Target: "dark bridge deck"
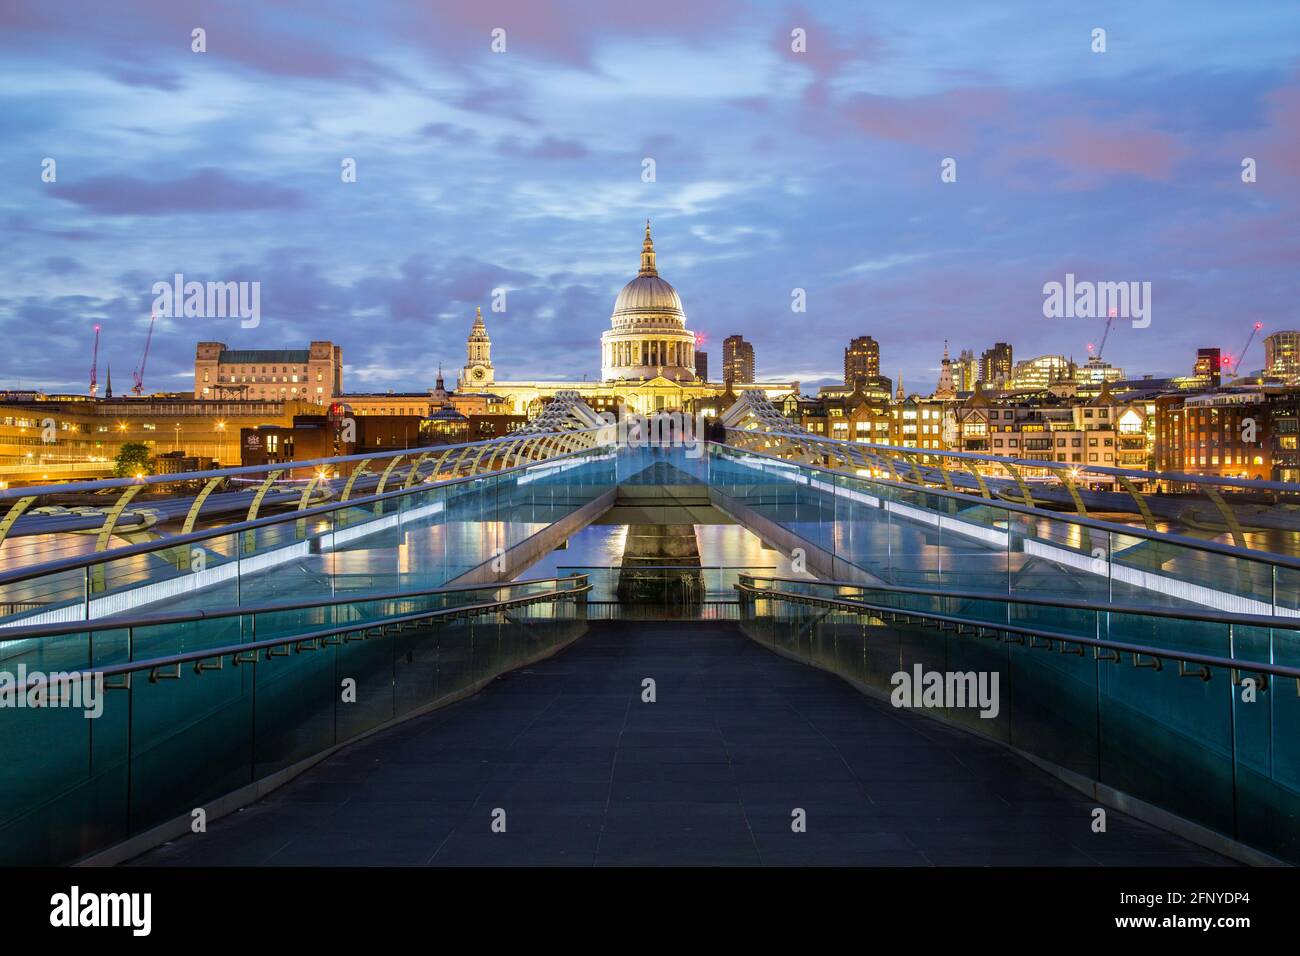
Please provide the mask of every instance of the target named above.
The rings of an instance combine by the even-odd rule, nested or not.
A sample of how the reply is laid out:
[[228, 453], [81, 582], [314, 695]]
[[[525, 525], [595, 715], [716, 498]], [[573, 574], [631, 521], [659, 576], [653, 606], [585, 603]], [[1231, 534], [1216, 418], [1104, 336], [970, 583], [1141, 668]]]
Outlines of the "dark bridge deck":
[[[984, 865], [1223, 865], [1225, 859], [1110, 810], [1107, 834], [1091, 833], [1091, 801], [996, 745], [863, 696], [833, 676], [775, 656], [746, 639], [732, 624], [595, 623], [588, 635], [558, 657], [504, 677], [475, 697], [352, 746], [252, 807], [136, 860], [146, 865], [701, 864]], [[807, 833], [791, 832], [792, 808], [807, 810]], [[657, 703], [640, 701], [644, 677], [657, 681]], [[491, 832], [492, 809], [506, 810], [506, 833]]]

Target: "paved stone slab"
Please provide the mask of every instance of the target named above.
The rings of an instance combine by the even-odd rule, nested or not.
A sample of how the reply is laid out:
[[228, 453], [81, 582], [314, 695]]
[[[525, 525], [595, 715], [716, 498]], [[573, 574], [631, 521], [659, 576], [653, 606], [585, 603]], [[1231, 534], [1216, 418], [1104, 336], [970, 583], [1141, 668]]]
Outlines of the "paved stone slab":
[[[769, 653], [728, 623], [600, 623], [562, 655], [503, 677], [472, 698], [349, 747], [259, 803], [133, 861], [139, 865], [1224, 865], [1228, 860], [1111, 810], [1106, 834], [1091, 833], [1091, 801], [997, 745], [864, 696], [833, 676]], [[807, 833], [791, 832], [791, 812], [799, 807], [807, 814]], [[643, 678], [656, 680], [656, 703], [641, 702]], [[491, 832], [492, 812], [505, 809], [506, 833]]]

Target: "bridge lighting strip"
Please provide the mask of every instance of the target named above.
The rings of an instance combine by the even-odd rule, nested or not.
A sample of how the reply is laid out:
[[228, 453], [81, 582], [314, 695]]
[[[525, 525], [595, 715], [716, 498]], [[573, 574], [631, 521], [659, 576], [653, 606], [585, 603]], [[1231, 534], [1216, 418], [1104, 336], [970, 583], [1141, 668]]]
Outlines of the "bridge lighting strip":
[[1300, 610], [1276, 606], [1269, 603], [1116, 563], [1108, 563], [1106, 572], [1096, 569], [1096, 560], [1073, 551], [1031, 539], [1024, 539], [1024, 552], [1119, 582], [1230, 613], [1253, 614], [1268, 616], [1300, 617]]
[[516, 480], [516, 484], [522, 485], [550, 475], [555, 474], [588, 464], [588, 460], [572, 461], [556, 465], [545, 466], [542, 470], [535, 471], [531, 470]]
[[[238, 576], [260, 572], [310, 556], [311, 541], [303, 541], [190, 573], [181, 573], [175, 577], [92, 599], [84, 618], [81, 604], [73, 604], [15, 620], [0, 622], [0, 628], [56, 623], [74, 623], [84, 620], [95, 620], [188, 594], [227, 582]], [[340, 545], [393, 527], [410, 523], [444, 511], [444, 502], [440, 501], [400, 514], [390, 515], [335, 532], [324, 532], [319, 537], [322, 552], [333, 551]]]

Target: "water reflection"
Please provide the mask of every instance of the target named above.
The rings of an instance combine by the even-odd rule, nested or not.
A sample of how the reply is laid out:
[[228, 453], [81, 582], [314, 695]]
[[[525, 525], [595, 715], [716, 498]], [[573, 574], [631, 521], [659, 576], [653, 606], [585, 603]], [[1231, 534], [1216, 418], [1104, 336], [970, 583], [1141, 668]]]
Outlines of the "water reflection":
[[[789, 559], [778, 551], [765, 547], [756, 535], [739, 525], [695, 525], [701, 566], [762, 569], [784, 576], [793, 574]], [[622, 562], [628, 526], [592, 524], [568, 538], [567, 547], [551, 552], [519, 575], [520, 579], [555, 575], [560, 567], [618, 568]]]

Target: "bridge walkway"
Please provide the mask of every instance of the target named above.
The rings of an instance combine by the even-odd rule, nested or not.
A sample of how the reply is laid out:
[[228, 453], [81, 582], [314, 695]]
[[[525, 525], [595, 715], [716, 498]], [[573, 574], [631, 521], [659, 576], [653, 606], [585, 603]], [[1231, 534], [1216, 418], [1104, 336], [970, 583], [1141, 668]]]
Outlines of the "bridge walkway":
[[[906, 865], [1231, 865], [1222, 857], [1110, 809], [1106, 834], [1091, 832], [1093, 802], [994, 743], [867, 697], [829, 674], [773, 654], [746, 638], [733, 622], [592, 622], [589, 634], [555, 657], [501, 677], [475, 696], [346, 748], [258, 803], [134, 860], [134, 865]], [[807, 811], [807, 833], [791, 832], [793, 809]], [[491, 832], [495, 808], [505, 809], [506, 833]], [[644, 678], [655, 680], [656, 702], [641, 701]]]

